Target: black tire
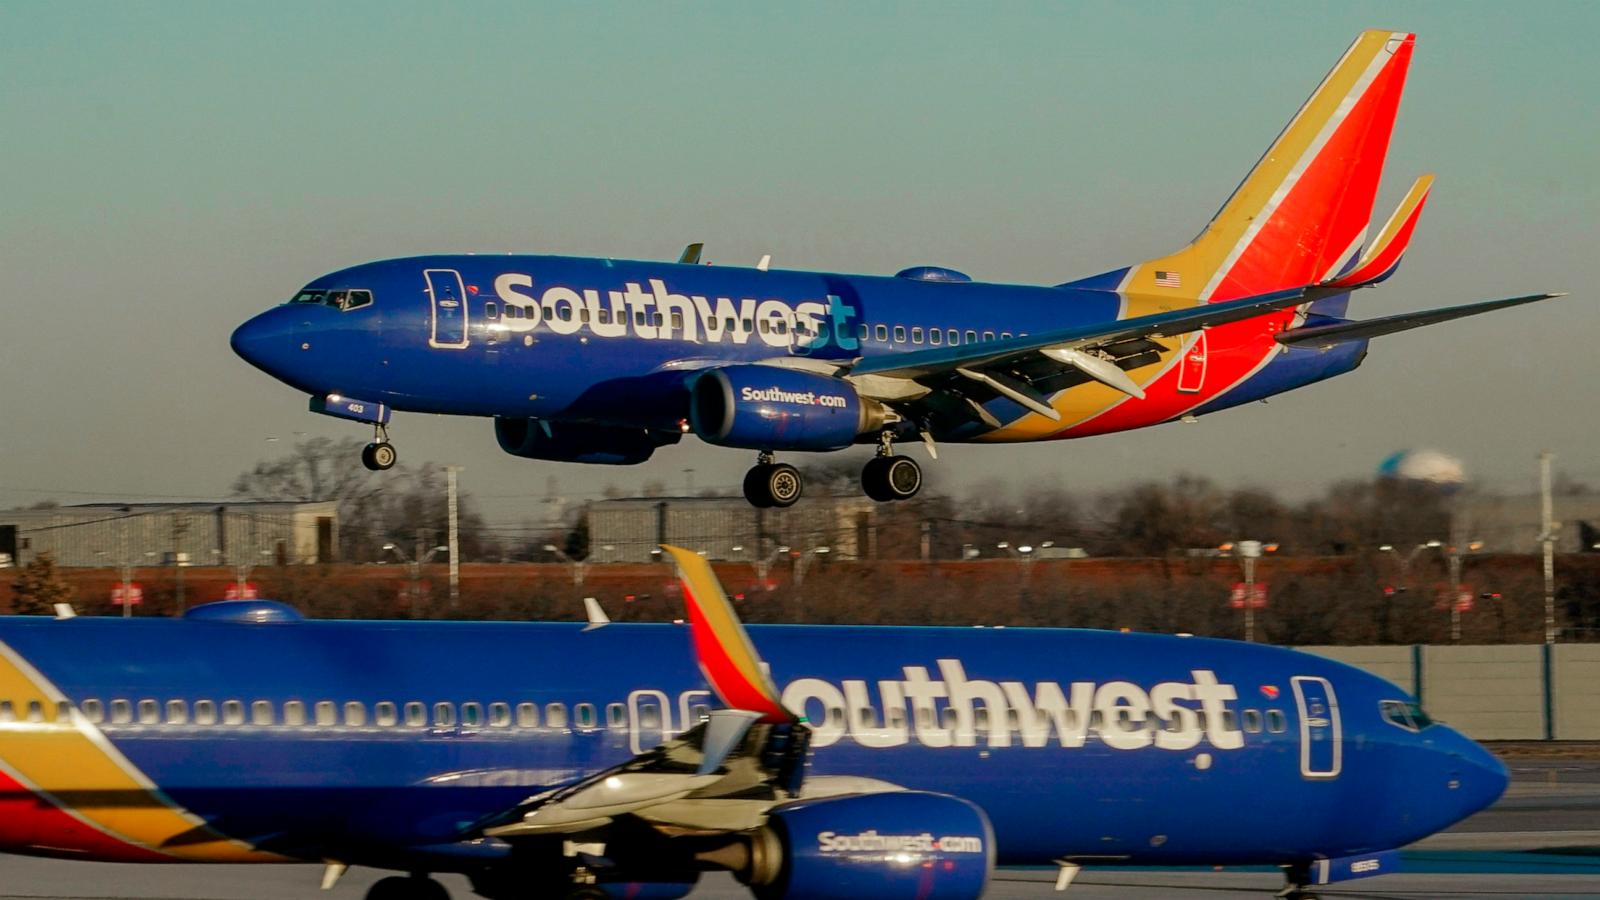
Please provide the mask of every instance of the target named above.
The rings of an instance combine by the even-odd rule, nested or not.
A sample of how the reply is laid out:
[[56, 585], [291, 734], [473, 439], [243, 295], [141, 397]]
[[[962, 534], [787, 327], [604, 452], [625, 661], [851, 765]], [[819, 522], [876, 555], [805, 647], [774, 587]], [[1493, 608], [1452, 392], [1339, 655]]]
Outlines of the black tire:
[[885, 475], [884, 480], [891, 498], [895, 500], [910, 499], [920, 491], [923, 479], [920, 467], [912, 458], [901, 456], [893, 456], [886, 459]]
[[364, 467], [372, 471], [378, 471], [379, 469], [374, 456], [374, 451], [377, 445], [374, 443], [369, 443], [361, 450], [361, 461]]
[[752, 467], [747, 471], [743, 484], [743, 492], [748, 502], [753, 506], [759, 508], [769, 508], [773, 505], [773, 501], [767, 489], [767, 471], [771, 466], [763, 464]]
[[403, 876], [390, 876], [379, 880], [370, 887], [365, 896], [365, 900], [419, 900], [415, 893], [414, 879]]
[[889, 487], [886, 471], [888, 457], [874, 457], [865, 466], [862, 472], [861, 481], [864, 493], [871, 499], [878, 502], [887, 502], [894, 499]]
[[804, 488], [803, 478], [798, 469], [791, 465], [779, 463], [769, 466], [764, 480], [766, 496], [770, 498], [772, 507], [785, 508], [792, 506], [801, 498]]
[[393, 468], [397, 461], [397, 452], [392, 444], [385, 442], [373, 444], [373, 459], [378, 471], [384, 471]]

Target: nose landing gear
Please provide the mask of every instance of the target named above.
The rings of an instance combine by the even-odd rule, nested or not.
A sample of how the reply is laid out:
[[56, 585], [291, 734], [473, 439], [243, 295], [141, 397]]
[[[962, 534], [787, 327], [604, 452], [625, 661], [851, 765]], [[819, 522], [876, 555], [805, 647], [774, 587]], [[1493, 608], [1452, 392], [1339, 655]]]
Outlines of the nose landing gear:
[[361, 454], [362, 463], [368, 469], [374, 471], [384, 471], [392, 468], [397, 463], [397, 452], [394, 447], [389, 441], [385, 424], [375, 424], [374, 441], [364, 447]]
[[746, 498], [752, 505], [761, 508], [788, 508], [799, 500], [803, 493], [804, 483], [800, 471], [790, 464], [775, 463], [772, 452], [762, 452], [758, 457], [758, 464], [747, 471], [743, 484], [743, 491]]
[[909, 499], [919, 492], [923, 482], [921, 467], [910, 457], [893, 455], [893, 436], [886, 430], [880, 437], [878, 455], [864, 466], [861, 478], [863, 489], [867, 496], [875, 501], [884, 502]]

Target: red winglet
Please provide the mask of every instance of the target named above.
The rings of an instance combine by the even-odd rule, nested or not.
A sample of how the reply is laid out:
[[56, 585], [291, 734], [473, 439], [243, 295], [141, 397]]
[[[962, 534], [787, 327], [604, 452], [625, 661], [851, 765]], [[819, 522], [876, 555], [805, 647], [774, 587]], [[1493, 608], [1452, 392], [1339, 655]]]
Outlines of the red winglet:
[[663, 544], [661, 548], [672, 557], [679, 569], [698, 664], [714, 691], [727, 707], [760, 713], [764, 723], [793, 722], [798, 718], [783, 707], [779, 693], [771, 680], [709, 563], [695, 552]]
[[1347, 273], [1323, 284], [1319, 287], [1352, 288], [1379, 283], [1392, 275], [1406, 250], [1435, 177], [1429, 173], [1418, 179], [1355, 266]]

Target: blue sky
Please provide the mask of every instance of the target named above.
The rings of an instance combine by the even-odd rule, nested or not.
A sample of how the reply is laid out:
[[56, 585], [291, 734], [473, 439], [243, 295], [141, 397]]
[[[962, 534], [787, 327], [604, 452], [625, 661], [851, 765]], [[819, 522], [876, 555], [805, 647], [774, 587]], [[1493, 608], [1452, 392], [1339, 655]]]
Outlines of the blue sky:
[[[1420, 35], [1379, 205], [1393, 204], [1416, 174], [1435, 170], [1440, 179], [1402, 273], [1352, 305], [1363, 316], [1555, 288], [1576, 292], [1569, 300], [1385, 339], [1355, 375], [1192, 425], [1023, 448], [954, 448], [928, 470], [931, 485], [963, 491], [1003, 473], [1089, 489], [1189, 470], [1291, 490], [1369, 471], [1395, 447], [1440, 447], [1493, 487], [1530, 485], [1536, 451], [1548, 445], [1572, 473], [1600, 482], [1592, 397], [1600, 316], [1589, 286], [1600, 230], [1594, 159], [1600, 142], [1600, 85], [1591, 58], [1600, 4], [1186, 4], [916, 5], [200, 3], [68, 4], [9, 2], [0, 8], [0, 262], [9, 296], [0, 365], [0, 506], [84, 495], [208, 496], [298, 434], [360, 435], [360, 427], [306, 414], [303, 399], [231, 356], [230, 328], [322, 272], [373, 258], [446, 250], [535, 251], [666, 259], [699, 239], [714, 263], [749, 263], [770, 251], [781, 266], [885, 273], [923, 262], [958, 267], [981, 279], [1056, 283], [1172, 250], [1194, 234], [1360, 29], [1394, 26]], [[606, 470], [533, 463], [500, 455], [486, 421], [400, 415], [393, 430], [404, 460], [464, 463], [464, 483], [510, 521], [553, 475], [574, 496], [650, 480], [735, 485], [748, 455], [685, 441], [641, 469]]]

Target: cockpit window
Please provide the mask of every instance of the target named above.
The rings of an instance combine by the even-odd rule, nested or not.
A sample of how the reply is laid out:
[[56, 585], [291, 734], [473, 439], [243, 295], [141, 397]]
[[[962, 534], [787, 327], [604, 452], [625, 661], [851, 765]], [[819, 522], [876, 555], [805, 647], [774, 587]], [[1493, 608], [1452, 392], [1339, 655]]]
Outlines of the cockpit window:
[[1409, 731], [1418, 732], [1434, 724], [1433, 720], [1424, 712], [1419, 704], [1413, 701], [1385, 700], [1380, 702], [1380, 710], [1384, 719], [1391, 724]]
[[373, 301], [371, 290], [305, 290], [296, 295], [290, 302], [294, 304], [313, 304], [327, 306], [345, 311], [350, 311], [371, 305]]

